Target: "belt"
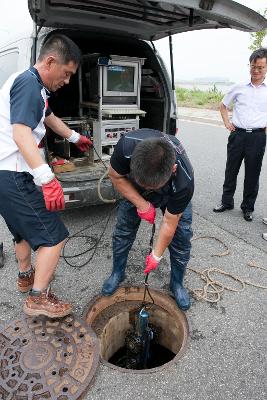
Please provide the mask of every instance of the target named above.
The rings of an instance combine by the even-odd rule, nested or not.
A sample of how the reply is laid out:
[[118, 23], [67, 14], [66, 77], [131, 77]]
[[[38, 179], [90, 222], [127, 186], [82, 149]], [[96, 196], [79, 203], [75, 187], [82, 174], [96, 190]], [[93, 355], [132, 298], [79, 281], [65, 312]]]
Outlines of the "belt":
[[257, 131], [258, 132], [265, 131], [265, 128], [253, 128], [247, 129], [236, 127], [236, 131], [237, 130], [241, 132], [243, 132], [252, 133]]

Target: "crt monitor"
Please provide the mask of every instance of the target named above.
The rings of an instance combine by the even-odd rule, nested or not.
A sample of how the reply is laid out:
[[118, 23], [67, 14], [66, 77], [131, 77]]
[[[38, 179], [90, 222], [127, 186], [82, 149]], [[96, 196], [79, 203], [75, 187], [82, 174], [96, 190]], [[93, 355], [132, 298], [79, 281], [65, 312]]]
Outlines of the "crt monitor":
[[132, 96], [136, 97], [138, 88], [138, 68], [139, 64], [132, 62], [116, 62], [116, 64], [112, 64], [104, 67], [103, 72], [103, 96], [124, 97]]

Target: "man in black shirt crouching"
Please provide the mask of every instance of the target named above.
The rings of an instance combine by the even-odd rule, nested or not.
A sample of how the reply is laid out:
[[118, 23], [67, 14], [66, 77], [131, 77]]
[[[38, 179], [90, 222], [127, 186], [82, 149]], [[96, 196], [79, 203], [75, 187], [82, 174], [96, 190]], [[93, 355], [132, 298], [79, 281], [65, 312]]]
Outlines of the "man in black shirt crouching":
[[113, 236], [113, 269], [110, 277], [105, 280], [102, 289], [102, 294], [107, 296], [113, 294], [125, 277], [125, 271], [128, 255], [137, 234], [141, 218], [154, 225], [157, 207], [162, 210], [163, 216], [155, 246], [146, 259], [145, 275], [157, 267], [167, 247], [170, 253], [171, 276], [170, 288], [174, 295], [178, 306], [183, 310], [187, 310], [190, 306], [190, 297], [183, 285], [183, 279], [190, 256], [192, 232], [191, 226], [192, 220], [192, 213], [191, 200], [194, 189], [193, 169], [179, 140], [174, 137], [155, 130], [145, 128], [130, 132], [121, 137], [116, 146], [111, 158], [109, 175], [115, 187], [123, 197], [119, 204], [116, 227]]

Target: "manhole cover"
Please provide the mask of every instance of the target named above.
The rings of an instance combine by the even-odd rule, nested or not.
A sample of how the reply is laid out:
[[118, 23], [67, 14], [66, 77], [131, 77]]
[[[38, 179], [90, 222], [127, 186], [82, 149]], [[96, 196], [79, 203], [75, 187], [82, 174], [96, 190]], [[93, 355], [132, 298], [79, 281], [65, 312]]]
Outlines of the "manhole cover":
[[55, 320], [43, 318], [28, 318], [19, 319], [9, 323], [0, 329], [0, 399], [6, 400], [10, 399], [31, 400], [44, 399], [57, 400], [78, 399], [88, 387], [95, 373], [99, 360], [99, 353], [98, 340], [92, 329], [82, 321], [73, 316], [68, 316], [63, 319]]

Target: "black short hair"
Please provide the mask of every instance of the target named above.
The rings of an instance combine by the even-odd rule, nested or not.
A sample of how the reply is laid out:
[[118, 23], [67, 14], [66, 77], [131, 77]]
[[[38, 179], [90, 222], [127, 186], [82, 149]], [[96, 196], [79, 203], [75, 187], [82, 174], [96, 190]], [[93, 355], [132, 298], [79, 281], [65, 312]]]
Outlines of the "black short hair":
[[68, 37], [64, 35], [60, 34], [56, 34], [52, 35], [46, 40], [41, 48], [39, 56], [37, 61], [43, 61], [44, 57], [49, 55], [54, 55], [58, 56], [62, 64], [67, 64], [72, 61], [74, 64], [79, 65], [81, 60], [81, 52], [77, 45]]
[[249, 59], [249, 61], [250, 63], [254, 61], [259, 58], [266, 58], [266, 62], [267, 60], [267, 48], [265, 47], [261, 47], [263, 48], [260, 48], [254, 51], [251, 55]]
[[137, 144], [131, 158], [130, 168], [131, 172], [130, 175], [139, 186], [154, 188], [163, 186], [170, 178], [172, 174], [172, 170], [176, 160], [175, 151], [171, 144], [167, 142], [165, 138], [152, 138], [150, 139], [146, 139]]

